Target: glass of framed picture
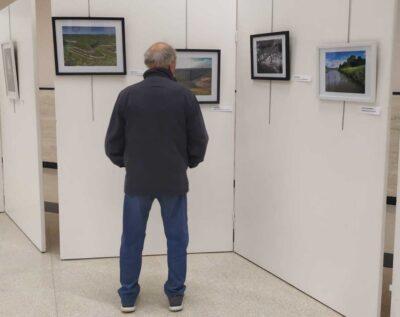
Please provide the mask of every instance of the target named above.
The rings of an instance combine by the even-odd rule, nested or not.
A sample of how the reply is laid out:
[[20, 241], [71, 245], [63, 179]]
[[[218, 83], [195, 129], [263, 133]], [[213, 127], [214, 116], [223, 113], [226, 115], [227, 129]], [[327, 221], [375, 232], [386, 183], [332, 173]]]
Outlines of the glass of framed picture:
[[251, 79], [272, 80], [290, 80], [290, 55], [289, 34], [289, 31], [279, 32], [250, 35], [251, 53]]
[[220, 97], [220, 50], [198, 49], [177, 49], [177, 63], [175, 76], [178, 82], [179, 82], [194, 93], [200, 103], [216, 104], [219, 103]]
[[18, 76], [17, 73], [16, 61], [14, 43], [10, 41], [11, 42], [2, 43], [1, 46], [5, 79], [6, 94], [9, 99], [13, 99], [15, 100], [19, 98]]
[[371, 103], [375, 101], [376, 97], [377, 56], [377, 44], [372, 41], [367, 43], [358, 43], [335, 45], [328, 45], [319, 47], [318, 51], [319, 63], [319, 98], [327, 100], [346, 101]]
[[98, 17], [53, 17], [53, 30], [55, 54], [56, 72], [57, 75], [90, 75], [97, 74], [101, 75], [116, 74], [126, 74], [125, 41], [125, 37], [124, 18]]

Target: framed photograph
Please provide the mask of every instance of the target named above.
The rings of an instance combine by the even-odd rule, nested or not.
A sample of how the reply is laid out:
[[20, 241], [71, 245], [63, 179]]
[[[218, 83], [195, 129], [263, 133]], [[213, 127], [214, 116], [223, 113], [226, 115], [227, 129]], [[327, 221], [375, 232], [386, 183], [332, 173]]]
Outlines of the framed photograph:
[[7, 97], [15, 100], [19, 98], [18, 76], [16, 62], [16, 58], [14, 44], [13, 42], [7, 42], [2, 44], [1, 43], [1, 48], [3, 61], [3, 65], [5, 78], [6, 92]]
[[367, 43], [361, 43], [323, 46], [318, 49], [319, 65], [319, 97], [326, 100], [347, 101], [356, 102], [373, 103], [376, 98], [377, 55], [377, 44], [372, 42]]
[[122, 75], [126, 74], [125, 42], [125, 35], [124, 18], [94, 17], [96, 18], [80, 17], [52, 17], [55, 55], [56, 75], [107, 75], [111, 74], [118, 75]]
[[279, 32], [250, 35], [251, 53], [251, 79], [272, 80], [290, 80], [290, 55], [289, 34], [289, 31]]
[[179, 82], [194, 93], [200, 103], [214, 104], [218, 104], [220, 99], [220, 50], [187, 49], [177, 49], [177, 63], [175, 76], [178, 82]]

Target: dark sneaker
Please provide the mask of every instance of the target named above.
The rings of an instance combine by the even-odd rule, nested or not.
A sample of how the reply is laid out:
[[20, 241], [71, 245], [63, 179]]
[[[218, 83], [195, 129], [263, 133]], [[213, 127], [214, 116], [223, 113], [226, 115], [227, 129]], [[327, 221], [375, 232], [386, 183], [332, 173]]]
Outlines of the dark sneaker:
[[122, 304], [120, 310], [122, 311], [120, 312], [127, 313], [131, 313], [135, 311], [136, 310], [136, 306], [134, 305], [130, 306], [126, 306]]
[[182, 310], [183, 308], [183, 295], [171, 295], [173, 296], [168, 296], [169, 304], [169, 310], [172, 312], [177, 312]]

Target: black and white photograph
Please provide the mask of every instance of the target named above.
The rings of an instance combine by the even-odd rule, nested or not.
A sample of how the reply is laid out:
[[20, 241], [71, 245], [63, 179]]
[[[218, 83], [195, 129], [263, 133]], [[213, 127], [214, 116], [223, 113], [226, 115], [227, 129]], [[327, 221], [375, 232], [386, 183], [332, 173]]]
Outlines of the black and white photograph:
[[58, 75], [67, 74], [126, 74], [124, 31], [124, 18], [67, 18], [53, 17], [53, 27], [55, 51], [56, 63], [56, 72]]
[[201, 103], [219, 103], [220, 71], [220, 50], [183, 49], [177, 49], [177, 61], [175, 77], [176, 77], [177, 81], [193, 92], [196, 96], [200, 104]]
[[252, 79], [279, 80], [290, 80], [290, 66], [289, 31], [281, 32], [251, 35], [251, 73]]
[[348, 101], [363, 102], [372, 102], [375, 100], [376, 72], [376, 61], [377, 63], [376, 45], [372, 43], [370, 44], [347, 44], [343, 46], [331, 47], [322, 47], [319, 49], [320, 69], [320, 99]]
[[16, 60], [14, 44], [13, 42], [6, 42], [1, 45], [2, 54], [4, 69], [5, 82], [6, 90], [6, 94], [9, 99], [18, 99], [19, 97], [18, 77], [16, 64]]

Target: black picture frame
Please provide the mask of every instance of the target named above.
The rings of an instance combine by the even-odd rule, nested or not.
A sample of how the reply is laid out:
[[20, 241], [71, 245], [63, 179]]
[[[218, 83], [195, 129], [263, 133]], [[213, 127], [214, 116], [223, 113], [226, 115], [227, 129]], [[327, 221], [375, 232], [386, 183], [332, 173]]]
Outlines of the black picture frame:
[[[69, 17], [65, 16], [59, 17], [52, 17], [53, 41], [54, 47], [55, 69], [56, 75], [127, 75], [126, 58], [125, 30], [125, 18], [121, 17]], [[83, 71], [69, 72], [61, 71], [59, 65], [58, 49], [57, 40], [56, 22], [62, 20], [77, 20], [106, 21], [115, 21], [121, 23], [121, 27], [122, 65], [122, 71]]]
[[200, 95], [196, 95], [197, 99], [200, 104], [219, 104], [220, 102], [220, 90], [221, 68], [221, 50], [219, 49], [176, 49], [178, 56], [177, 66], [179, 62], [179, 53], [181, 52], [194, 53], [208, 53], [217, 54], [217, 74], [216, 79], [217, 77], [217, 82], [215, 94], [216, 94], [216, 98], [212, 100], [202, 100], [201, 96]]
[[[257, 34], [250, 35], [250, 45], [251, 67], [251, 78], [255, 80], [272, 80], [289, 81], [291, 77], [290, 58], [290, 36], [289, 31], [284, 31], [280, 32], [276, 32]], [[285, 69], [280, 76], [272, 73], [267, 73], [261, 76], [260, 73], [255, 73], [256, 64], [257, 62], [254, 57], [256, 47], [254, 47], [254, 41], [258, 39], [272, 37], [281, 36], [284, 41], [286, 50], [286, 56], [283, 56], [282, 59], [285, 63]]]

